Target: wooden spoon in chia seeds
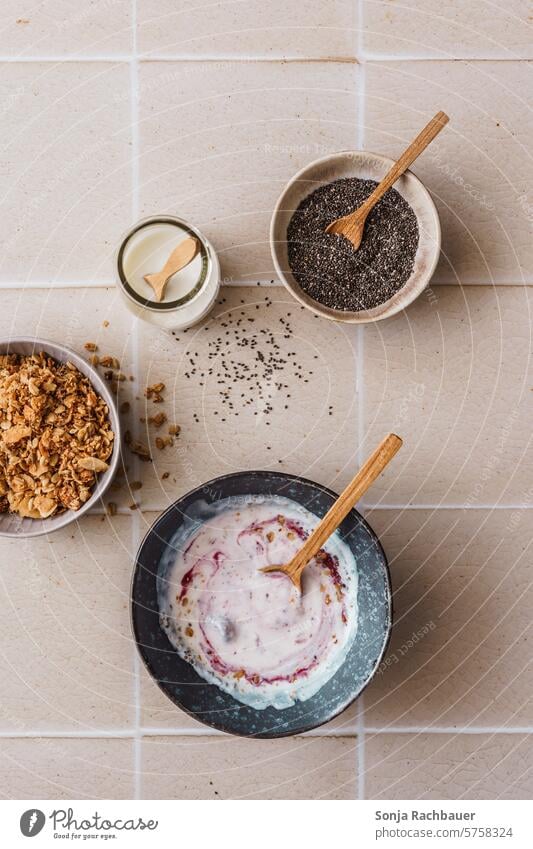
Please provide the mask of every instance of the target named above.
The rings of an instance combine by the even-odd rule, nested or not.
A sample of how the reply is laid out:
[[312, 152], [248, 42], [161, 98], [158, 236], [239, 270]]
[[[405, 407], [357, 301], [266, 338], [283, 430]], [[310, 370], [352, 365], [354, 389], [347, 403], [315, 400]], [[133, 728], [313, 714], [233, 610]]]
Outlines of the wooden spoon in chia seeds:
[[143, 275], [145, 280], [154, 290], [156, 301], [160, 302], [163, 297], [166, 284], [173, 275], [186, 266], [193, 260], [197, 253], [199, 248], [199, 244], [197, 239], [193, 237], [187, 237], [174, 248], [161, 271], [156, 273]]
[[365, 221], [370, 212], [385, 193], [399, 178], [440, 132], [449, 121], [448, 116], [440, 110], [424, 128], [408, 147], [362, 205], [352, 213], [335, 220], [328, 225], [325, 232], [343, 236], [351, 242], [356, 251], [360, 246], [363, 236]]
[[266, 572], [279, 572], [288, 576], [299, 591], [301, 591], [301, 574], [311, 559], [316, 556], [327, 540], [337, 529], [354, 505], [366, 492], [375, 480], [398, 451], [402, 445], [402, 439], [391, 432], [380, 444], [360, 469], [321, 521], [308, 537], [303, 546], [288, 564], [263, 567], [261, 571]]

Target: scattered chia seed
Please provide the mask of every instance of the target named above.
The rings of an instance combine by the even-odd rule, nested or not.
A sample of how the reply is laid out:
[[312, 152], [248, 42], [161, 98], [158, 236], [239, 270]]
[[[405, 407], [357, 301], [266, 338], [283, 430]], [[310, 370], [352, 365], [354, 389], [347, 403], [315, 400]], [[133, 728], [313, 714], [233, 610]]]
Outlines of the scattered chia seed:
[[316, 301], [330, 308], [347, 311], [358, 311], [375, 307], [385, 302], [404, 286], [412, 272], [419, 239], [419, 230], [415, 213], [405, 199], [394, 189], [390, 189], [376, 205], [367, 218], [361, 245], [357, 251], [344, 236], [325, 233], [325, 229], [332, 221], [353, 211], [363, 203], [377, 185], [376, 181], [353, 178], [344, 178], [332, 182], [315, 190], [302, 201], [290, 220], [287, 232], [289, 264], [296, 280], [305, 292]]
[[[277, 316], [265, 327], [254, 326], [255, 319], [248, 318], [246, 311], [237, 307], [228, 310], [220, 317], [217, 334], [208, 338], [201, 349], [190, 348], [186, 353], [184, 377], [201, 385], [208, 381], [213, 388], [218, 401], [217, 408], [211, 412], [220, 421], [226, 423], [250, 406], [254, 416], [264, 415], [263, 425], [271, 427], [271, 417], [275, 408], [288, 410], [291, 402], [290, 380], [296, 378], [307, 383], [314, 373], [299, 361], [298, 351], [294, 344], [296, 335], [291, 320], [291, 314], [287, 313], [284, 317]], [[261, 306], [261, 310], [270, 310], [274, 303], [268, 295], [261, 304], [251, 304], [248, 308]], [[195, 423], [199, 423], [199, 414], [195, 411], [192, 415]], [[329, 406], [328, 411], [331, 416], [333, 407]], [[221, 307], [224, 299], [218, 302]]]

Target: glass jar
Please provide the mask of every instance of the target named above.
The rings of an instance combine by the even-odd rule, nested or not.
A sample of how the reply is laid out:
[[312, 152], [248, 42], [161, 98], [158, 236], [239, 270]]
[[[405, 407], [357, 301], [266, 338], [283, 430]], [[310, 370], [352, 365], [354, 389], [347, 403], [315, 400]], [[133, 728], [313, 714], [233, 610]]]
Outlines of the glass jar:
[[[116, 253], [116, 280], [126, 307], [136, 316], [169, 332], [188, 328], [203, 319], [214, 305], [220, 286], [220, 268], [218, 258], [211, 244], [199, 230], [180, 218], [160, 215], [142, 219], [125, 234]], [[199, 242], [199, 251], [192, 261], [168, 280], [162, 301], [156, 301], [153, 289], [144, 279], [144, 275], [154, 273], [161, 269], [176, 246], [186, 238], [194, 236]]]

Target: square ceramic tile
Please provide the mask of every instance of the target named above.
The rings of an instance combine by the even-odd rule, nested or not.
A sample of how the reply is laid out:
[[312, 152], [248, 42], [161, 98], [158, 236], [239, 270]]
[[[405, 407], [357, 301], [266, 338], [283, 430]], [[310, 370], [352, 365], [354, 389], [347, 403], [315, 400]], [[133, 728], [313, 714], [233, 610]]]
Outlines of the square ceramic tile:
[[[181, 710], [168, 699], [150, 677], [141, 660], [140, 665], [141, 726], [146, 729], [168, 729], [174, 731], [194, 729], [209, 734], [214, 732]], [[357, 726], [358, 707], [356, 702], [335, 719], [320, 729], [320, 733], [327, 733], [334, 730], [336, 734], [348, 736], [355, 733]]]
[[86, 516], [79, 522], [48, 536], [29, 540], [1, 540], [0, 639], [0, 665], [3, 684], [0, 711], [1, 731], [22, 732], [48, 730], [92, 730], [125, 728], [133, 723], [134, 707], [133, 647], [129, 617], [129, 589], [132, 555], [131, 519], [124, 517]]
[[133, 773], [133, 741], [126, 739], [84, 739], [48, 738], [20, 739], [3, 739], [0, 749], [0, 797], [6, 799], [132, 799], [134, 794]]
[[491, 58], [508, 59], [533, 57], [531, 31], [531, 7], [527, 0], [508, 0], [503, 4], [491, 4], [489, 8], [483, 0], [471, 0], [467, 3], [456, 0], [448, 0], [444, 4], [435, 0], [414, 0], [408, 4], [399, 4], [391, 0], [363, 0], [362, 7], [363, 47], [364, 55], [369, 58], [384, 56], [415, 58], [425, 57], [448, 58]]
[[177, 57], [197, 56], [201, 57], [306, 58], [324, 58], [353, 57], [355, 52], [357, 4], [351, 0], [330, 0], [326, 3], [316, 0], [303, 0], [296, 5], [273, 0], [266, 4], [256, 0], [237, 2], [233, 0], [206, 5], [200, 5], [181, 0], [139, 0], [138, 7], [139, 34], [138, 39], [140, 51], [146, 55], [169, 55]]
[[16, 0], [4, 0], [2, 7], [2, 55], [22, 58], [46, 56], [60, 57], [65, 56], [112, 56], [130, 52], [132, 45], [131, 16], [132, 3], [128, 0], [101, 0], [76, 6], [67, 0], [46, 0], [37, 4], [22, 4]]
[[533, 591], [530, 576], [533, 547], [532, 511], [474, 510], [374, 510], [367, 516], [389, 556], [394, 593], [394, 624], [391, 645], [376, 677], [365, 693], [365, 725], [393, 730], [397, 727], [527, 727], [533, 725], [533, 674], [528, 647], [532, 635], [531, 610]]
[[450, 123], [414, 164], [413, 170], [431, 192], [439, 210], [442, 227], [442, 254], [435, 281], [459, 283], [517, 283], [533, 281], [533, 248], [531, 239], [533, 164], [526, 154], [533, 129], [533, 116], [524, 106], [524, 94], [531, 85], [531, 65], [526, 62], [367, 62], [364, 147], [396, 158], [439, 108], [449, 115]]
[[131, 350], [133, 319], [123, 307], [116, 288], [21, 288], [1, 289], [2, 308], [0, 315], [0, 339], [13, 339], [22, 336], [33, 336], [54, 342], [70, 348], [88, 361], [93, 354], [85, 348], [86, 343], [94, 343], [97, 347], [96, 354], [100, 357], [111, 356], [117, 358], [128, 377], [132, 372], [132, 355]]
[[119, 236], [131, 223], [131, 123], [129, 70], [127, 66], [102, 63], [14, 63], [2, 64], [0, 90], [4, 142], [0, 168], [3, 189], [0, 204], [0, 220], [3, 236], [3, 248], [0, 263], [0, 281], [21, 283], [46, 282], [107, 282], [113, 279], [112, 258]]
[[169, 799], [356, 799], [356, 784], [357, 744], [355, 739], [341, 738], [290, 738], [274, 741], [260, 741], [223, 737], [186, 738], [174, 737], [144, 737], [142, 741], [142, 798]]
[[502, 799], [530, 799], [533, 791], [533, 771], [531, 765], [533, 751], [531, 737], [526, 735], [480, 734], [473, 735], [421, 734], [381, 734], [366, 736], [365, 799], [448, 799], [452, 800], [471, 799], [489, 800]]
[[173, 213], [192, 221], [211, 238], [219, 254], [224, 279], [261, 280], [274, 276], [269, 245], [269, 225], [273, 206], [289, 178], [305, 164], [332, 151], [356, 147], [357, 132], [355, 83], [358, 74], [354, 65], [344, 63], [262, 62], [156, 62], [140, 63], [140, 179], [141, 209], [144, 214]]
[[[271, 469], [311, 478], [338, 491], [354, 475], [357, 448], [356, 333], [353, 327], [321, 321], [298, 306], [284, 289], [278, 288], [227, 287], [212, 317], [203, 324], [173, 338], [145, 324], [140, 329], [141, 387], [164, 382], [163, 405], [147, 400], [139, 405], [139, 419], [134, 435], [150, 448], [153, 462], [140, 464], [143, 487], [139, 494], [142, 509], [163, 509], [180, 496], [219, 475], [246, 469]], [[155, 440], [165, 436], [173, 422], [182, 428], [172, 446], [159, 450]], [[149, 421], [162, 412], [168, 419], [159, 428]]]
[[369, 503], [410, 504], [455, 504], [475, 506], [490, 504], [519, 504], [530, 499], [533, 464], [530, 445], [533, 406], [530, 314], [533, 303], [532, 289], [524, 287], [467, 287], [441, 286], [427, 291], [403, 314], [364, 329], [364, 447], [367, 453], [387, 431], [395, 431], [405, 439], [403, 448], [384, 477], [377, 481], [368, 495]]

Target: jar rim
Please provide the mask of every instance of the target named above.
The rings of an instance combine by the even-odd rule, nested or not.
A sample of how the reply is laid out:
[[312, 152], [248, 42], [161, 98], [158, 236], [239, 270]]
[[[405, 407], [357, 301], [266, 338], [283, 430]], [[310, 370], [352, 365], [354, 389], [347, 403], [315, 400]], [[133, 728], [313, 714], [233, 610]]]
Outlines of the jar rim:
[[[197, 229], [182, 219], [175, 216], [165, 215], [158, 215], [144, 218], [138, 221], [123, 237], [119, 245], [116, 256], [116, 267], [119, 281], [123, 290], [128, 297], [143, 308], [155, 312], [166, 312], [178, 310], [182, 307], [190, 304], [200, 295], [208, 281], [212, 266], [212, 258], [209, 244]], [[197, 238], [199, 242], [202, 261], [201, 271], [197, 283], [185, 296], [172, 301], [158, 302], [140, 295], [129, 283], [124, 272], [123, 263], [124, 252], [131, 238], [141, 230], [155, 224], [169, 224], [180, 229], [190, 236]]]

